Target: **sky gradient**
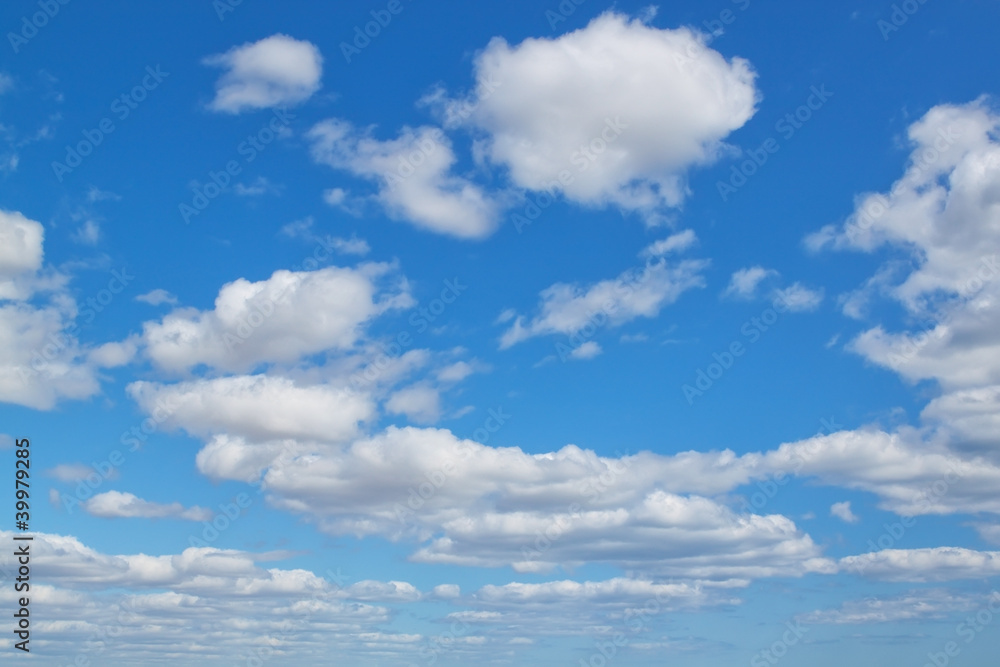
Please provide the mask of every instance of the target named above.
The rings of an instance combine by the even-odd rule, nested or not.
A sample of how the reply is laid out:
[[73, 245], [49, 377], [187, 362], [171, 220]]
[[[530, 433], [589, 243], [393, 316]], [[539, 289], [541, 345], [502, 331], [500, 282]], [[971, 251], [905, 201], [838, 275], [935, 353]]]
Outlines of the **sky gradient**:
[[[37, 665], [630, 665], [720, 666], [994, 665], [1000, 642], [1000, 198], [999, 5], [986, 0], [832, 3], [744, 0], [671, 3], [381, 1], [363, 4], [234, 2], [103, 3], [39, 0], [0, 7], [0, 446], [13, 487], [16, 439], [31, 439], [32, 653], [17, 651], [12, 619], [0, 626], [0, 652]], [[0, 559], [3, 609], [16, 609], [9, 548]], [[13, 545], [13, 499], [0, 538]]]

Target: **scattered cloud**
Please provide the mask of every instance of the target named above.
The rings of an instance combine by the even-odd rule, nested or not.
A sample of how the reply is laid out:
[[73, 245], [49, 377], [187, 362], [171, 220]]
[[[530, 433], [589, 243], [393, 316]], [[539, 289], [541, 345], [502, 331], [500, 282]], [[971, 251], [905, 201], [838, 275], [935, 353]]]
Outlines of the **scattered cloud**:
[[144, 294], [135, 297], [135, 301], [146, 303], [150, 305], [156, 306], [165, 304], [170, 305], [177, 305], [178, 301], [174, 295], [163, 289], [158, 288]]
[[772, 269], [766, 269], [760, 266], [754, 266], [735, 271], [732, 275], [723, 296], [749, 300], [756, 297], [759, 285], [766, 279], [773, 276], [779, 276], [778, 272]]
[[[484, 190], [467, 179], [451, 173], [457, 159], [446, 136], [437, 128], [423, 127], [416, 129], [404, 128], [397, 139], [384, 141], [373, 138], [371, 128], [360, 132], [344, 121], [332, 118], [317, 124], [307, 135], [312, 142], [312, 154], [316, 161], [375, 182], [379, 188], [375, 198], [391, 216], [427, 230], [464, 239], [481, 239], [492, 233], [498, 225], [499, 207]], [[344, 198], [343, 191], [330, 191], [326, 197], [329, 204], [340, 205]]]
[[851, 503], [848, 501], [835, 503], [830, 507], [830, 515], [835, 517], [847, 523], [857, 523], [860, 519], [851, 511]]
[[221, 54], [204, 58], [204, 64], [226, 70], [216, 84], [216, 95], [208, 107], [215, 111], [237, 114], [249, 109], [259, 109], [295, 105], [307, 100], [320, 88], [323, 59], [317, 47], [310, 42], [297, 40], [283, 34], [276, 34], [256, 42], [246, 43]]
[[604, 325], [619, 326], [640, 317], [652, 318], [657, 316], [663, 307], [675, 301], [686, 291], [704, 285], [702, 273], [709, 263], [704, 260], [686, 260], [671, 266], [662, 260], [642, 268], [626, 271], [615, 279], [602, 281], [586, 287], [562, 283], [554, 284], [541, 292], [540, 313], [527, 322], [523, 316], [517, 316], [513, 324], [501, 337], [500, 346], [502, 350], [534, 336], [558, 334], [573, 335], [589, 325], [598, 328]]
[[94, 495], [82, 504], [83, 509], [93, 516], [105, 518], [149, 518], [156, 519], [163, 518], [193, 521], [210, 521], [213, 517], [213, 512], [209, 509], [197, 507], [185, 508], [179, 503], [163, 504], [146, 501], [130, 493], [124, 493], [116, 491], [110, 491]]

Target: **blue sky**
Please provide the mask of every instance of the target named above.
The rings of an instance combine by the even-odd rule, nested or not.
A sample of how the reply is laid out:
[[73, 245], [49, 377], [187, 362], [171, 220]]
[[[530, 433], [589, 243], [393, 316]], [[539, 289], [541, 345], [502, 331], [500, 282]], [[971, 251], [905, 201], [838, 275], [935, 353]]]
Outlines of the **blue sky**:
[[[32, 659], [39, 665], [259, 664], [514, 665], [986, 665], [996, 654], [1000, 564], [1000, 337], [1000, 109], [995, 76], [997, 4], [986, 1], [820, 4], [743, 0], [674, 4], [383, 2], [332, 7], [300, 2], [180, 2], [160, 7], [7, 2], [0, 22], [0, 446], [13, 461], [15, 439], [30, 438], [32, 455]], [[16, 601], [4, 568], [4, 606]], [[1, 650], [20, 654], [6, 631]]]

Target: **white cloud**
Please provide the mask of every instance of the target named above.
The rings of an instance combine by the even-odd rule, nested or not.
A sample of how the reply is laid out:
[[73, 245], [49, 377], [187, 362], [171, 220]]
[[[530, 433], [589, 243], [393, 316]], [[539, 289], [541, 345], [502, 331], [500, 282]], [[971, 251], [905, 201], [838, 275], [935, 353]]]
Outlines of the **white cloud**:
[[101, 236], [100, 227], [93, 219], [88, 219], [71, 236], [72, 240], [83, 245], [96, 245]]
[[816, 309], [822, 303], [823, 297], [823, 290], [812, 290], [797, 282], [786, 288], [776, 290], [774, 294], [775, 298], [783, 302], [790, 311], [795, 312], [811, 311]]
[[418, 589], [408, 582], [394, 581], [383, 582], [368, 580], [364, 580], [351, 585], [345, 589], [345, 593], [352, 599], [370, 602], [413, 602], [422, 599], [423, 595]]
[[[397, 663], [411, 657], [423, 636], [385, 630], [393, 618], [389, 608], [366, 601], [378, 598], [398, 605], [416, 601], [422, 594], [409, 582], [353, 581], [350, 575], [331, 568], [320, 576], [307, 570], [264, 567], [260, 563], [286, 557], [281, 554], [261, 554], [203, 547], [158, 556], [100, 553], [70, 536], [36, 533], [31, 552], [33, 570], [32, 603], [46, 609], [36, 628], [46, 636], [46, 655], [59, 664], [71, 664], [90, 640], [113, 633], [113, 640], [92, 644], [84, 654], [99, 655], [101, 664], [152, 663], [164, 660], [163, 645], [170, 645], [170, 659], [186, 664], [220, 663], [257, 654], [258, 647], [272, 647], [279, 663], [293, 641], [295, 658], [305, 664], [320, 664], [334, 653], [357, 665], [374, 655]], [[14, 533], [0, 531], [0, 538], [9, 542]], [[2, 561], [9, 568], [10, 557]]]
[[435, 586], [432, 592], [435, 597], [442, 599], [453, 599], [459, 597], [461, 593], [460, 586], [453, 584], [440, 584], [442, 585]]
[[158, 410], [157, 417], [168, 428], [182, 428], [192, 435], [205, 436], [228, 433], [258, 441], [298, 438], [328, 442], [339, 442], [358, 435], [360, 424], [374, 418], [375, 408], [372, 398], [349, 389], [326, 386], [303, 386], [286, 377], [253, 375], [199, 380], [170, 385], [164, 385], [147, 382], [134, 382], [127, 387], [128, 393], [146, 413], [153, 414]]
[[110, 347], [104, 353], [80, 345], [75, 335], [78, 310], [76, 302], [66, 289], [68, 278], [43, 266], [44, 227], [20, 213], [0, 210], [0, 402], [7, 402], [43, 410], [51, 409], [60, 399], [84, 399], [100, 391], [98, 372], [109, 358]]
[[990, 385], [947, 393], [934, 399], [922, 410], [921, 417], [927, 422], [940, 425], [941, 428], [950, 433], [954, 441], [959, 444], [978, 446], [977, 449], [994, 450], [1000, 441], [1000, 385]]
[[283, 34], [277, 34], [256, 42], [244, 44], [225, 53], [206, 58], [203, 64], [225, 68], [225, 72], [216, 84], [216, 95], [209, 107], [217, 112], [239, 113], [245, 110], [294, 105], [305, 101], [320, 88], [323, 59], [317, 47], [310, 42], [297, 40]]
[[477, 371], [476, 366], [464, 361], [459, 361], [442, 368], [437, 373], [437, 378], [442, 382], [450, 383], [459, 382]]
[[847, 601], [838, 608], [813, 612], [799, 618], [803, 623], [814, 624], [842, 624], [865, 625], [875, 623], [890, 623], [904, 621], [935, 619], [942, 619], [958, 612], [967, 612], [981, 606], [983, 602], [982, 596], [962, 595], [939, 589], [922, 590], [888, 598], [869, 598]]
[[[46, 474], [60, 481], [71, 483], [86, 479], [89, 476], [98, 474], [94, 467], [80, 463], [76, 464], [60, 464], [46, 471]], [[117, 469], [113, 469], [109, 474], [109, 478], [113, 479], [117, 478]]]
[[806, 239], [812, 249], [830, 248], [871, 252], [888, 246], [910, 255], [914, 268], [895, 281], [894, 265], [886, 264], [869, 283], [904, 306], [916, 325], [911, 331], [890, 332], [880, 325], [867, 330], [853, 340], [849, 349], [911, 381], [930, 379], [938, 381], [949, 391], [1000, 384], [1000, 261], [1000, 209], [994, 205], [1000, 184], [1000, 115], [991, 110], [984, 98], [965, 105], [938, 105], [909, 127], [908, 134], [913, 150], [902, 177], [885, 193], [867, 193], [856, 200], [854, 213], [840, 226], [829, 225]]
[[652, 318], [657, 316], [663, 307], [675, 301], [684, 291], [705, 285], [701, 273], [709, 263], [704, 260], [686, 260], [672, 266], [661, 260], [640, 270], [633, 269], [623, 273], [615, 279], [602, 281], [585, 288], [563, 283], [552, 285], [541, 292], [540, 314], [527, 322], [520, 315], [501, 338], [500, 348], [504, 349], [533, 336], [556, 334], [573, 335], [589, 325], [600, 327], [606, 323], [610, 326], [619, 326], [640, 317]]
[[[656, 28], [609, 11], [578, 30], [553, 38], [530, 38], [515, 46], [495, 37], [475, 59], [476, 92], [467, 99], [443, 102], [448, 124], [465, 124], [484, 133], [480, 149], [491, 163], [508, 169], [514, 185], [533, 190], [556, 189], [573, 202], [591, 205], [615, 204], [625, 209], [645, 211], [650, 220], [657, 220], [656, 208], [679, 206], [687, 191], [684, 175], [690, 166], [711, 163], [723, 149], [722, 139], [749, 120], [755, 110], [754, 75], [747, 61], [736, 57], [730, 61], [705, 45], [705, 37], [686, 28], [670, 30]], [[560, 184], [559, 173], [566, 171], [573, 180]], [[427, 100], [441, 102], [440, 94]]]
[[439, 392], [430, 385], [422, 383], [403, 388], [393, 393], [386, 403], [386, 410], [391, 414], [399, 414], [404, 415], [414, 422], [421, 424], [435, 423], [440, 417], [441, 411]]
[[336, 237], [332, 239], [332, 244], [335, 249], [342, 254], [364, 256], [370, 252], [370, 246], [364, 239], [360, 239], [352, 235], [351, 239]]
[[267, 280], [256, 282], [239, 279], [220, 288], [214, 309], [205, 311], [188, 308], [174, 310], [160, 321], [146, 322], [142, 330], [146, 352], [156, 365], [169, 371], [183, 371], [202, 364], [225, 371], [246, 372], [263, 363], [293, 362], [304, 356], [328, 350], [347, 350], [359, 341], [365, 324], [381, 313], [414, 304], [404, 281], [389, 264], [366, 263], [354, 269], [330, 267], [310, 272], [277, 271]]
[[[43, 256], [43, 246], [44, 230], [41, 224], [27, 218], [21, 212], [0, 210], [0, 281], [5, 281], [26, 273], [36, 272], [41, 268]], [[0, 298], [11, 298], [4, 294], [0, 293]]]
[[113, 192], [101, 190], [95, 186], [91, 186], [87, 193], [87, 200], [92, 203], [102, 201], [117, 201], [121, 200], [121, 196]]
[[640, 257], [661, 257], [674, 252], [680, 252], [686, 250], [698, 242], [694, 230], [688, 229], [661, 240], [657, 241], [643, 249], [640, 253]]
[[765, 454], [763, 464], [766, 469], [806, 476], [816, 476], [821, 484], [872, 492], [880, 497], [879, 507], [904, 516], [981, 512], [1000, 513], [1000, 501], [994, 491], [1000, 481], [1000, 467], [979, 457], [963, 458], [942, 444], [940, 437], [923, 438], [920, 432], [910, 428], [901, 428], [898, 432], [888, 433], [870, 427], [854, 431], [842, 431], [785, 444]]
[[985, 552], [955, 547], [936, 547], [915, 549], [888, 549], [876, 552], [842, 558], [840, 562], [842, 570], [860, 572], [866, 577], [883, 580], [921, 582], [988, 578], [1000, 574], [1000, 552]]
[[[498, 206], [482, 189], [466, 179], [451, 173], [456, 160], [449, 140], [436, 128], [423, 127], [416, 129], [404, 128], [398, 139], [383, 141], [373, 138], [370, 130], [358, 131], [345, 121], [330, 119], [317, 124], [306, 136], [313, 141], [312, 152], [316, 161], [377, 182], [379, 190], [375, 197], [392, 217], [404, 220], [424, 229], [465, 239], [484, 238], [493, 232], [498, 223]], [[343, 203], [340, 195], [335, 204]]]
[[[623, 578], [619, 577], [610, 580], [577, 582], [571, 580], [553, 581], [542, 583], [512, 583], [504, 585], [486, 585], [476, 593], [476, 599], [493, 607], [513, 607], [522, 608], [536, 606], [575, 605], [602, 605], [625, 608], [651, 600], [668, 602], [664, 610], [697, 607], [712, 601], [717, 603], [721, 600], [712, 600], [712, 590], [720, 588], [711, 582], [697, 582], [659, 583], [648, 580]], [[723, 601], [738, 605], [738, 600], [731, 599]]]
[[769, 277], [778, 275], [778, 272], [772, 269], [766, 269], [760, 266], [754, 266], [735, 271], [732, 275], [723, 296], [730, 296], [742, 299], [751, 299], [755, 297], [757, 292], [758, 287], [762, 281]]
[[588, 341], [575, 348], [574, 348], [570, 354], [571, 358], [579, 360], [588, 360], [600, 355], [603, 351], [600, 345], [594, 341]]
[[282, 188], [273, 184], [267, 178], [258, 176], [249, 186], [243, 183], [236, 183], [234, 187], [235, 193], [239, 196], [260, 196], [266, 194], [280, 194]]
[[214, 513], [209, 509], [198, 507], [185, 508], [180, 503], [162, 504], [144, 500], [130, 493], [124, 493], [116, 491], [108, 491], [89, 498], [82, 506], [85, 511], [91, 515], [106, 518], [165, 518], [180, 519], [192, 521], [208, 521], [212, 519]]
[[147, 293], [135, 297], [135, 301], [143, 302], [155, 306], [164, 304], [175, 305], [179, 302], [174, 295], [163, 289], [155, 289]]
[[[199, 470], [216, 478], [243, 480], [263, 469], [262, 486], [276, 506], [308, 518], [329, 534], [379, 535], [418, 541], [414, 561], [490, 567], [510, 566], [519, 571], [541, 571], [599, 561], [646, 572], [717, 579], [832, 570], [833, 564], [820, 556], [819, 548], [788, 519], [781, 516], [739, 515], [717, 501], [696, 495], [680, 495], [695, 489], [717, 493], [751, 478], [749, 465], [760, 457], [742, 461], [729, 454], [659, 456], [648, 453], [622, 459], [605, 459], [570, 445], [552, 453], [529, 455], [516, 448], [498, 449], [459, 439], [446, 430], [390, 427], [383, 433], [338, 447], [287, 448], [276, 442], [255, 443], [239, 437], [217, 436], [198, 455]], [[539, 532], [551, 536], [552, 544], [536, 549]], [[500, 409], [495, 418], [502, 421], [510, 417]]]
[[830, 515], [838, 518], [847, 523], [855, 523], [859, 521], [859, 518], [851, 511], [851, 503], [849, 501], [834, 503], [830, 509]]

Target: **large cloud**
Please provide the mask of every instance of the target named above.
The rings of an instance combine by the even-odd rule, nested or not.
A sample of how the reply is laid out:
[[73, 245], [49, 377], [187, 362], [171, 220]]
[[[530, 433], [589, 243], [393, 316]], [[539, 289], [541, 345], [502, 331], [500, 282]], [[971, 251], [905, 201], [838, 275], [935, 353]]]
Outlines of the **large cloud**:
[[724, 490], [747, 481], [759, 456], [738, 460], [729, 453], [664, 457], [647, 454], [608, 460], [570, 445], [550, 454], [529, 455], [516, 448], [497, 449], [457, 438], [445, 430], [391, 427], [382, 434], [341, 447], [313, 445], [311, 453], [303, 455], [304, 443], [253, 442], [230, 436], [215, 437], [198, 456], [199, 469], [213, 477], [246, 480], [252, 473], [266, 468], [261, 484], [277, 507], [308, 516], [330, 534], [379, 535], [416, 540], [421, 545], [412, 557], [418, 561], [495, 567], [509, 565], [520, 571], [541, 571], [588, 562], [605, 562], [652, 572], [709, 578], [734, 578], [829, 570], [833, 564], [820, 557], [819, 548], [788, 519], [781, 516], [740, 515], [719, 502], [690, 492]]
[[165, 385], [146, 382], [135, 382], [128, 386], [128, 392], [143, 410], [151, 414], [161, 405], [163, 410], [163, 424], [169, 428], [181, 427], [193, 435], [208, 436], [222, 431], [257, 440], [300, 438], [332, 442], [341, 441], [358, 435], [359, 424], [371, 419], [375, 412], [374, 402], [368, 396], [348, 389], [322, 385], [300, 386], [290, 379], [276, 376], [256, 375], [252, 376], [237, 376]]
[[755, 111], [754, 75], [748, 62], [737, 57], [730, 61], [704, 44], [705, 37], [686, 28], [663, 30], [609, 11], [579, 30], [554, 38], [530, 38], [515, 46], [495, 37], [475, 59], [475, 75], [480, 87], [469, 99], [447, 102], [446, 116], [454, 122], [463, 122], [483, 133], [481, 150], [490, 162], [507, 168], [515, 185], [532, 190], [556, 189], [575, 202], [592, 205], [614, 204], [651, 213], [660, 206], [678, 206], [686, 194], [684, 172], [693, 165], [709, 163], [719, 155], [724, 137], [747, 121]]
[[905, 306], [921, 326], [910, 332], [890, 333], [880, 326], [867, 330], [854, 341], [851, 347], [872, 361], [892, 369], [911, 380], [935, 379], [950, 388], [1000, 383], [1000, 229], [1000, 117], [982, 99], [963, 106], [943, 105], [934, 108], [908, 129], [913, 149], [906, 171], [887, 193], [866, 194], [858, 199], [855, 212], [841, 227], [827, 226], [806, 240], [812, 248], [856, 249], [869, 252], [888, 245], [910, 254], [916, 267], [898, 284], [884, 286], [888, 274], [882, 272], [878, 286]]
[[913, 268], [907, 272], [898, 261], [888, 263], [859, 290], [845, 297], [845, 312], [859, 318], [873, 293], [885, 294], [901, 303], [910, 315], [907, 328], [895, 332], [880, 324], [861, 333], [849, 344], [849, 348], [910, 381], [936, 380], [945, 392], [925, 408], [923, 417], [949, 435], [957, 447], [991, 452], [994, 460], [1000, 459], [1000, 439], [992, 427], [998, 406], [997, 389], [1000, 384], [1000, 117], [984, 97], [966, 105], [937, 105], [908, 129], [913, 150], [903, 176], [885, 193], [869, 193], [857, 199], [855, 211], [842, 226], [829, 225], [806, 239], [811, 248], [853, 249], [869, 252], [886, 246], [911, 257]]
[[253, 282], [240, 279], [221, 287], [213, 310], [204, 311], [188, 308], [175, 310], [160, 321], [145, 323], [143, 336], [147, 353], [156, 365], [166, 370], [180, 372], [202, 364], [220, 370], [240, 372], [251, 370], [260, 364], [276, 362], [291, 363], [303, 356], [325, 351], [348, 349], [360, 339], [365, 324], [380, 313], [414, 304], [404, 281], [390, 265], [368, 263], [355, 269], [331, 267], [311, 272], [276, 271], [268, 280]]

